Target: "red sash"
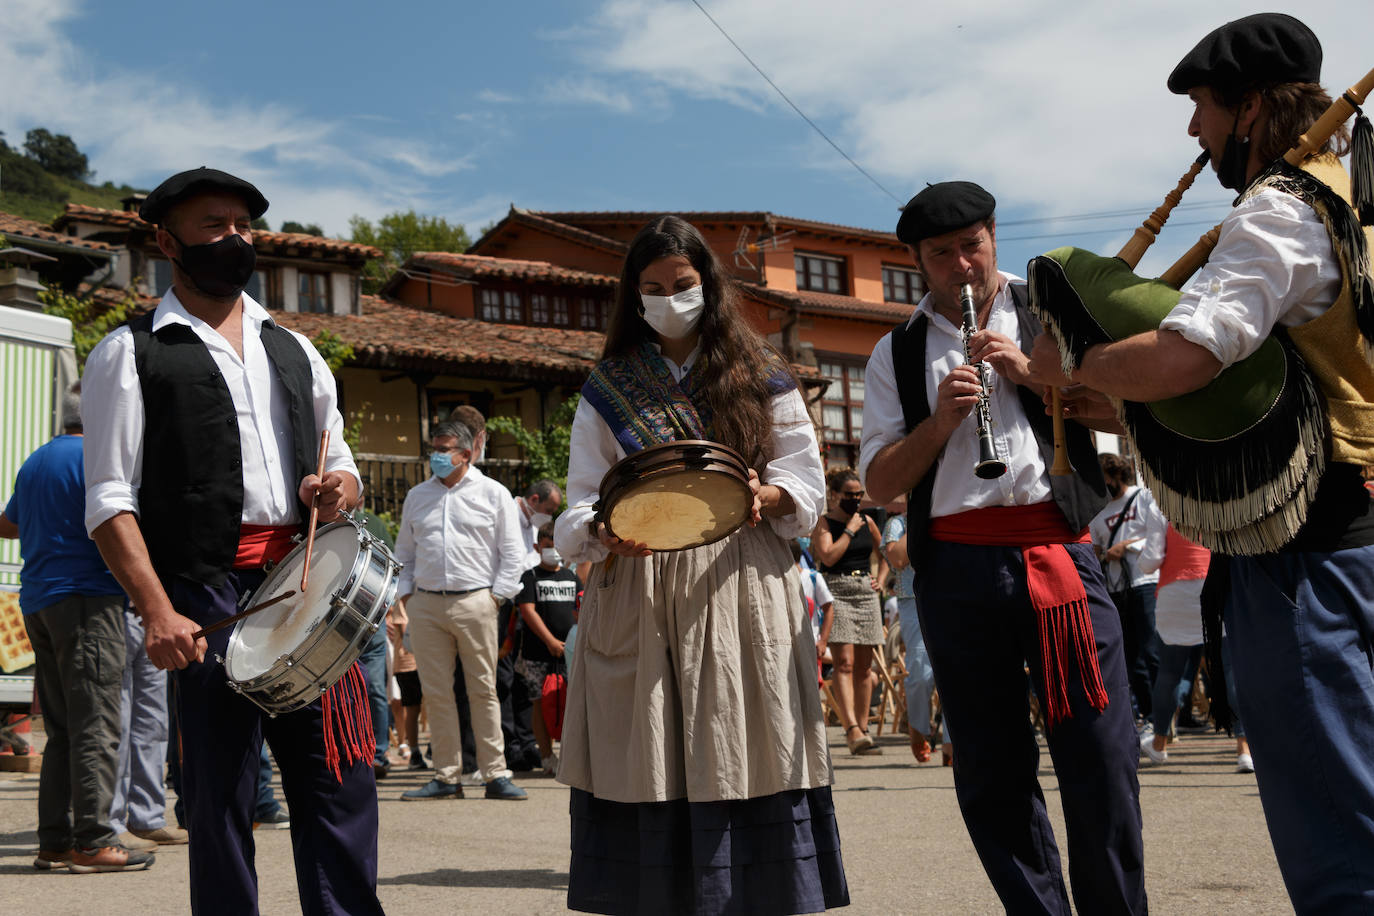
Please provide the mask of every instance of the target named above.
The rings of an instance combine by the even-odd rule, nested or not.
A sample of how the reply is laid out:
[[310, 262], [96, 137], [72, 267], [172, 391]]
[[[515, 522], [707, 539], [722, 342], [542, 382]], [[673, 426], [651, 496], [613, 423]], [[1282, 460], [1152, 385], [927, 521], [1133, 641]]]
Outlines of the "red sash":
[[233, 569], [259, 569], [268, 562], [280, 562], [296, 545], [292, 539], [301, 529], [300, 525], [266, 526], [242, 524], [237, 552], [233, 565]]
[[1087, 597], [1082, 580], [1064, 544], [1089, 542], [1087, 530], [1072, 532], [1059, 508], [1052, 501], [1029, 506], [989, 507], [931, 519], [929, 533], [934, 540], [967, 544], [1021, 547], [1024, 558], [1029, 596], [1036, 615], [1044, 679], [1044, 697], [1047, 728], [1052, 728], [1065, 717], [1072, 715], [1067, 692], [1067, 668], [1070, 655], [1075, 659], [1088, 702], [1101, 713], [1109, 702], [1101, 678]]

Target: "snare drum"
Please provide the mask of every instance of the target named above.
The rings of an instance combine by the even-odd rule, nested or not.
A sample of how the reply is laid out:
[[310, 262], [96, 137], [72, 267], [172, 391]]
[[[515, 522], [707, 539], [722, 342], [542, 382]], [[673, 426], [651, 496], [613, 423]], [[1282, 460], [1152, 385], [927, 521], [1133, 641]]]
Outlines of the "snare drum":
[[[223, 661], [230, 687], [272, 715], [291, 712], [309, 704], [343, 676], [384, 621], [385, 614], [395, 599], [401, 566], [384, 544], [343, 513], [342, 520], [317, 529], [307, 591], [240, 621], [233, 629]], [[255, 605], [300, 586], [306, 545], [300, 544], [274, 568], [249, 600]]]
[[749, 519], [754, 501], [746, 463], [738, 453], [722, 444], [700, 440], [684, 440], [660, 444], [629, 455], [610, 468], [601, 482], [593, 529], [597, 521], [605, 523], [608, 532], [619, 538], [644, 543], [653, 551], [681, 550], [709, 544], [727, 537]]

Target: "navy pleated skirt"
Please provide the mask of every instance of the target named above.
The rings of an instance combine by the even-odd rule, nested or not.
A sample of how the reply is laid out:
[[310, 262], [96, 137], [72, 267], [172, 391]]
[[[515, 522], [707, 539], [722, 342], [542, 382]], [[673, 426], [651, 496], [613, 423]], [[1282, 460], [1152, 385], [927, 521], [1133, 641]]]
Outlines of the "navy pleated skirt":
[[572, 854], [568, 895], [569, 909], [604, 914], [796, 914], [849, 905], [830, 786], [807, 790], [794, 790], [747, 800], [693, 803], [686, 800], [632, 804], [605, 801], [577, 788], [571, 791]]

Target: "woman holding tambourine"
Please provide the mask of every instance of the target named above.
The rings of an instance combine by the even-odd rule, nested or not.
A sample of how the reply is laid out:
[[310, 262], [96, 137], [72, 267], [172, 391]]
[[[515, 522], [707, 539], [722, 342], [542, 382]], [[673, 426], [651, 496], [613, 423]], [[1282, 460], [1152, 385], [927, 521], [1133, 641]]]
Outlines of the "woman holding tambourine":
[[[741, 317], [733, 284], [698, 230], [676, 216], [662, 216], [647, 224], [630, 244], [602, 356], [586, 385], [572, 425], [567, 509], [556, 524], [556, 546], [571, 562], [592, 561], [574, 653], [558, 780], [571, 786], [572, 846], [568, 903], [573, 909], [597, 912], [810, 913], [849, 903], [830, 793], [831, 768], [815, 679], [815, 650], [786, 539], [809, 532], [821, 512], [824, 484], [815, 434], [794, 377], [784, 360]], [[700, 545], [659, 551], [602, 521], [603, 477], [628, 457], [668, 443], [700, 440], [719, 444], [725, 476], [738, 460], [746, 525]]]

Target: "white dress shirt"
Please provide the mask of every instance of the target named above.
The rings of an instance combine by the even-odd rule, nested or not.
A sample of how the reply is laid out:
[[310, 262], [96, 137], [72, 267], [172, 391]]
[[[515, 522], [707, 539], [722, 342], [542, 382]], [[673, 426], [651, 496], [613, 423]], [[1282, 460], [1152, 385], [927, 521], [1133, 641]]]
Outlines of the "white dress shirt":
[[521, 538], [528, 548], [524, 566], [527, 571], [541, 564], [541, 555], [537, 544], [538, 530], [533, 524], [530, 516], [526, 514], [527, 505], [522, 497], [514, 497], [514, 503], [520, 527]]
[[409, 595], [418, 588], [430, 591], [460, 591], [489, 588], [497, 598], [511, 599], [518, 595], [528, 547], [522, 541], [516, 507], [509, 490], [471, 465], [461, 479], [450, 487], [434, 476], [411, 489], [404, 500], [394, 555], [404, 566], [399, 577], [398, 594]]
[[[992, 431], [997, 456], [1007, 464], [1006, 474], [988, 481], [973, 475], [980, 457], [976, 410], [970, 412], [948, 440], [937, 461], [930, 517], [934, 518], [986, 507], [1036, 504], [1052, 499], [1046, 467], [1037, 441], [1023, 409], [1015, 385], [993, 371], [989, 403]], [[906, 437], [905, 422], [894, 373], [890, 332], [879, 341], [867, 365], [859, 473], [865, 480], [869, 464], [883, 448]], [[929, 409], [934, 412], [940, 383], [955, 367], [965, 364], [961, 329], [935, 311], [929, 292], [920, 302], [908, 323], [908, 328], [923, 313], [928, 319], [925, 353], [925, 385]], [[1008, 284], [1020, 279], [1001, 271], [1002, 284], [991, 306], [986, 327], [1022, 346], [1019, 324]]]
[[[824, 474], [814, 429], [800, 392], [796, 388], [772, 397], [773, 427], [766, 453], [773, 456], [759, 472], [761, 484], [778, 486], [792, 497], [796, 510], [790, 515], [764, 519], [781, 538], [794, 538], [811, 532], [824, 508]], [[588, 530], [602, 479], [611, 466], [626, 456], [624, 450], [599, 413], [583, 399], [578, 405], [572, 424], [566, 498], [568, 507], [555, 522], [555, 545], [568, 564], [601, 561], [609, 552]], [[680, 367], [665, 356], [664, 360], [676, 381], [681, 381], [699, 353], [695, 349]]]
[[[298, 523], [304, 517], [295, 474], [288, 395], [272, 367], [260, 338], [263, 323], [275, 323], [265, 309], [245, 293], [242, 298], [242, 360], [228, 341], [204, 321], [190, 315], [169, 288], [153, 314], [153, 331], [174, 323], [186, 324], [205, 344], [229, 390], [237, 414], [243, 482], [242, 524], [285, 525]], [[82, 386], [82, 409], [85, 436], [86, 526], [89, 533], [122, 510], [138, 514], [144, 452], [145, 410], [135, 362], [133, 334], [127, 326], [114, 330], [93, 349], [87, 359]], [[309, 339], [290, 330], [311, 364], [315, 428], [331, 431], [326, 471], [348, 471], [361, 484], [358, 471], [344, 437], [334, 378]], [[309, 450], [313, 456], [319, 447], [312, 443]]]
[[1120, 497], [1110, 501], [1089, 524], [1089, 532], [1095, 545], [1105, 551], [1109, 546], [1108, 542], [1111, 527], [1116, 521], [1133, 494], [1137, 494], [1118, 530], [1112, 544], [1134, 541], [1125, 548], [1126, 565], [1130, 573], [1129, 582], [1121, 561], [1109, 561], [1104, 568], [1109, 589], [1140, 586], [1159, 582], [1158, 564], [1148, 568], [1140, 562], [1140, 557], [1146, 546], [1151, 529], [1164, 521], [1149, 490], [1136, 486], [1128, 486]]
[[1219, 239], [1204, 268], [1183, 288], [1180, 300], [1161, 323], [1161, 329], [1178, 331], [1184, 338], [1209, 350], [1222, 362], [1224, 368], [1254, 353], [1277, 325], [1293, 327], [1320, 316], [1335, 300], [1341, 288], [1341, 271], [1327, 231], [1314, 209], [1297, 198], [1273, 189], [1264, 189], [1234, 208], [1222, 222]]

